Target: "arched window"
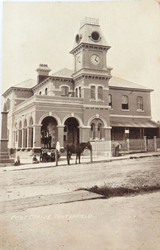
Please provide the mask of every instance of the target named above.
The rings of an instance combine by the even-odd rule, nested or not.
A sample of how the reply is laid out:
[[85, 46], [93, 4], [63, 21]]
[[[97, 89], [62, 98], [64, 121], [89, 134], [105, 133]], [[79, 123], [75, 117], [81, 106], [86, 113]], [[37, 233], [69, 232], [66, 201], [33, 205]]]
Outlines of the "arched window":
[[109, 106], [112, 107], [112, 95], [110, 94], [108, 95], [109, 99]]
[[95, 124], [93, 122], [91, 125], [91, 139], [95, 139], [95, 135], [96, 131], [95, 130]]
[[46, 87], [45, 89], [45, 95], [49, 94], [48, 93], [48, 89]]
[[139, 110], [143, 110], [143, 98], [140, 96], [138, 96], [137, 99], [137, 109]]
[[102, 139], [102, 124], [100, 122], [98, 125], [98, 139]]
[[41, 91], [40, 90], [39, 95], [41, 95]]
[[103, 130], [104, 126], [102, 120], [98, 118], [94, 118], [96, 119], [92, 120], [91, 124], [91, 128], [90, 133], [91, 140], [102, 140], [103, 138], [103, 132], [104, 128]]
[[78, 89], [76, 87], [75, 92], [75, 96], [78, 97]]
[[62, 86], [61, 90], [62, 88], [62, 95], [64, 96], [68, 96], [69, 92], [69, 87], [67, 86]]
[[92, 100], [95, 100], [95, 86], [91, 86], [91, 89], [90, 96]]
[[127, 109], [129, 108], [128, 101], [128, 96], [124, 95], [122, 97], [122, 109], [128, 110]]
[[79, 87], [79, 98], [81, 98], [81, 87]]
[[98, 100], [103, 100], [103, 87], [99, 86], [98, 87]]

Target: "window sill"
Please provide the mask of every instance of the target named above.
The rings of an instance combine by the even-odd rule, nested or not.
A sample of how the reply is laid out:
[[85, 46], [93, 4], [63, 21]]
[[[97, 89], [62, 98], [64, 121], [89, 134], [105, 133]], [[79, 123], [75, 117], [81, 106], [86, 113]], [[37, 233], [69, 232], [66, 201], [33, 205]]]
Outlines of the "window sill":
[[102, 138], [102, 139], [97, 138], [93, 139], [91, 137], [90, 140], [91, 142], [104, 141], [106, 139]]
[[96, 99], [90, 99], [91, 102], [104, 102], [104, 100]]
[[121, 111], [127, 112], [131, 111], [128, 109], [121, 109]]
[[140, 112], [144, 112], [144, 110], [138, 109], [135, 111]]

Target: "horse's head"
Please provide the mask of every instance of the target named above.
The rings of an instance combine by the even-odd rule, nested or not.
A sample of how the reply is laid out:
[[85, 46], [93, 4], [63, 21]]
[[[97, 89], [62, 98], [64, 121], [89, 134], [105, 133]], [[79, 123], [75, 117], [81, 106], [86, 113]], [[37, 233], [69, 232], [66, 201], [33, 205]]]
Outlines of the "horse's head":
[[86, 144], [86, 148], [88, 148], [91, 152], [92, 150], [92, 146], [90, 142], [88, 141]]

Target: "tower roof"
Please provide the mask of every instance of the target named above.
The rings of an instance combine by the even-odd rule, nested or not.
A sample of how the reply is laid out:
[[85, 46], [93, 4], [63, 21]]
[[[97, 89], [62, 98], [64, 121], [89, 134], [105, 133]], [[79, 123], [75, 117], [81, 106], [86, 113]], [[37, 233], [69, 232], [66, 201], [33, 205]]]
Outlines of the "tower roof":
[[99, 21], [98, 19], [94, 18], [85, 17], [82, 21], [80, 25], [80, 28], [78, 33], [75, 38], [74, 47], [73, 45], [73, 50], [81, 44], [83, 43], [87, 44], [103, 46], [108, 47], [107, 41], [106, 41], [104, 36], [100, 28]]

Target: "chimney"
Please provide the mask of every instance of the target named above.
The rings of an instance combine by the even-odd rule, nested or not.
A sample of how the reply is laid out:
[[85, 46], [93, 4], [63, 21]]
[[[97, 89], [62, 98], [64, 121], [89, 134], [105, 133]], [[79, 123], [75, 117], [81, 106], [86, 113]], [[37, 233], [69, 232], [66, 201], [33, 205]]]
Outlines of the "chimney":
[[37, 70], [35, 70], [39, 73], [38, 74], [37, 80], [38, 84], [45, 80], [47, 77], [48, 79], [49, 73], [51, 70], [48, 66], [47, 64], [40, 64]]

